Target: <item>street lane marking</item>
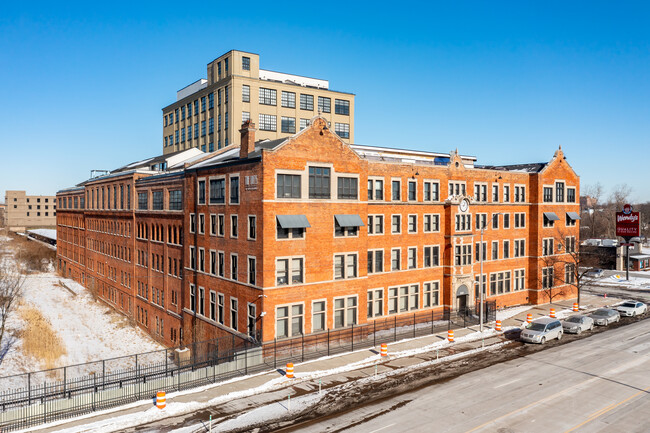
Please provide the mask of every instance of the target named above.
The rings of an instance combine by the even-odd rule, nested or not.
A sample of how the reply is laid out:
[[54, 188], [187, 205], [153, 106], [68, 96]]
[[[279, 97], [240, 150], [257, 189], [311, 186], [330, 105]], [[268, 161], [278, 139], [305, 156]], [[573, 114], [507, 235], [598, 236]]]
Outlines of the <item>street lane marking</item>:
[[514, 380], [507, 382], [501, 384], [493, 387], [494, 389], [498, 388], [512, 384], [519, 381], [521, 379], [514, 379]]
[[565, 433], [569, 433], [586, 424], [598, 418], [608, 412], [638, 396], [649, 391], [650, 390], [650, 386], [649, 386], [625, 399], [617, 403], [612, 404], [598, 411], [593, 414], [586, 420], [581, 423], [570, 429], [565, 431]]
[[374, 430], [368, 433], [375, 433], [385, 429], [391, 427], [395, 425], [395, 423], [388, 425], [378, 429]]

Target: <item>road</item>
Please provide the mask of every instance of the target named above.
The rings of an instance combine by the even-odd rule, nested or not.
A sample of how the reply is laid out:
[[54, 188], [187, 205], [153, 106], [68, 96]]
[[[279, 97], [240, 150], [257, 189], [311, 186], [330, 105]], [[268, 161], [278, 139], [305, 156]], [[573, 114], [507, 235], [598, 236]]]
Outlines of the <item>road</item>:
[[649, 432], [650, 395], [650, 319], [642, 321], [509, 361], [467, 374], [443, 383], [426, 387], [334, 416], [290, 431], [367, 433], [390, 432], [496, 432], [500, 433], [529, 432]]

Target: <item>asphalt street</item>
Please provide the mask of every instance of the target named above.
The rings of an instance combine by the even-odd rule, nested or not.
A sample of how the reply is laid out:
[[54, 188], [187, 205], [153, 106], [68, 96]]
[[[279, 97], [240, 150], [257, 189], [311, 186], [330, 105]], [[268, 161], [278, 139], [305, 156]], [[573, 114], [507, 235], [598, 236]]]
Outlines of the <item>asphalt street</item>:
[[443, 383], [430, 386], [356, 409], [292, 431], [347, 432], [496, 432], [501, 433], [528, 432], [646, 432], [650, 431], [650, 331], [650, 319], [635, 323], [473, 372]]

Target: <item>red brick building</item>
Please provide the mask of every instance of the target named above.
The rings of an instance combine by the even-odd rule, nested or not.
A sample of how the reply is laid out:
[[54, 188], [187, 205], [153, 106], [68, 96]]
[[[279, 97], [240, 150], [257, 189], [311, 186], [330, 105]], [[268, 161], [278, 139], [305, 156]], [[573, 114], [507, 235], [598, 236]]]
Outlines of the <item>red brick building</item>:
[[[170, 346], [232, 334], [268, 341], [371, 322], [380, 317], [405, 315], [427, 310], [462, 310], [477, 303], [481, 257], [486, 297], [500, 307], [575, 296], [571, 253], [578, 243], [579, 179], [559, 149], [549, 162], [508, 166], [478, 166], [474, 157], [345, 144], [329, 128], [325, 120], [316, 116], [309, 127], [286, 139], [255, 141], [255, 125], [244, 124], [240, 146], [231, 146], [209, 154], [175, 155], [177, 163], [151, 168], [151, 161], [135, 164], [58, 194], [59, 263], [63, 272], [97, 291], [99, 296]], [[485, 226], [482, 254], [479, 235]]]

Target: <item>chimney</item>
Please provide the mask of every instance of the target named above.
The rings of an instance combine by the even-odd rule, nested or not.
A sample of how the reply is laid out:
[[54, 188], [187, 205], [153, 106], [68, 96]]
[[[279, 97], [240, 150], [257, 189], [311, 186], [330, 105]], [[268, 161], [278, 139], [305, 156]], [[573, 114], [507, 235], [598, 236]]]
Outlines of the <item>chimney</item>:
[[240, 154], [241, 159], [247, 158], [255, 149], [255, 124], [249, 119], [244, 122], [240, 131], [241, 135]]

